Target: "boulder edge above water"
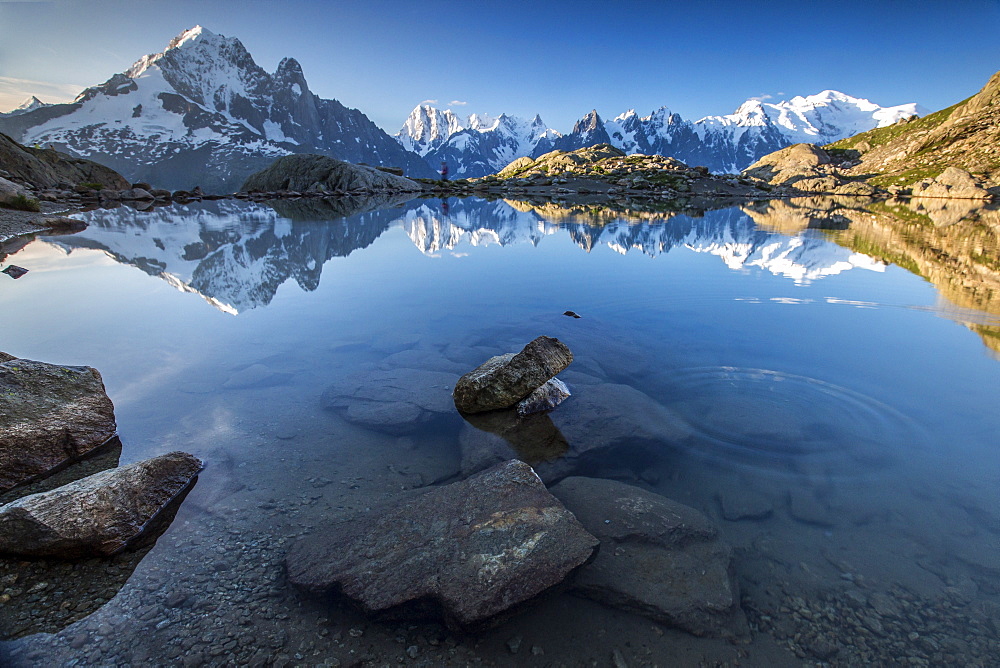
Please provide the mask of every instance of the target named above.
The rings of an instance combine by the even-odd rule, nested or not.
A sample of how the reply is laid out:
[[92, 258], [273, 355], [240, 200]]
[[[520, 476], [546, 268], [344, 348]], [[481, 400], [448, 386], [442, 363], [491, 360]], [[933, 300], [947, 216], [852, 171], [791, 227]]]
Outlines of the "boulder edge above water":
[[541, 336], [528, 343], [518, 354], [509, 353], [493, 357], [477, 368], [461, 377], [455, 385], [453, 396], [456, 407], [464, 413], [475, 413], [512, 407], [569, 366], [573, 359], [573, 354], [565, 344], [556, 338]]
[[110, 441], [116, 434], [114, 407], [106, 392], [100, 373], [92, 367], [58, 365], [17, 358], [0, 352], [0, 493], [42, 477], [92, 452]]
[[353, 164], [327, 156], [311, 154], [294, 154], [279, 158], [267, 168], [248, 177], [240, 189], [247, 192], [260, 191], [265, 192], [286, 191], [309, 192], [401, 191], [412, 192], [422, 191], [423, 187], [417, 182], [370, 166]]
[[189, 453], [173, 452], [128, 465], [94, 474], [50, 491], [26, 496], [0, 507], [0, 553], [26, 557], [49, 557], [69, 559], [93, 556], [110, 556], [135, 543], [171, 504], [187, 492], [202, 468], [202, 462]]

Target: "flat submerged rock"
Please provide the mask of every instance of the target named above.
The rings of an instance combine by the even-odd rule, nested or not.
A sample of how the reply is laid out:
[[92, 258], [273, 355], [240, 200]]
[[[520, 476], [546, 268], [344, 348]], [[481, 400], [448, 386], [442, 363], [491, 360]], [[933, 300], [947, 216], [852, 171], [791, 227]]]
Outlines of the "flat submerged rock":
[[732, 548], [720, 538], [712, 522], [699, 511], [640, 488], [614, 481], [570, 476], [553, 487], [552, 491], [579, 519], [583, 526], [601, 540], [601, 550], [593, 563], [581, 569], [574, 582], [574, 591], [600, 602], [639, 614], [700, 636], [733, 637], [747, 635], [749, 631], [732, 568]]
[[591, 558], [599, 543], [553, 495], [549, 493], [530, 466], [512, 459], [468, 479], [403, 499], [322, 528], [295, 544], [286, 559], [289, 581], [300, 589], [319, 593], [338, 592], [358, 603], [369, 614], [390, 618], [442, 617], [451, 628], [472, 628], [562, 582], [569, 574]]
[[106, 393], [100, 373], [91, 367], [58, 365], [17, 358], [0, 352], [0, 493], [45, 475], [88, 454], [108, 442], [116, 433], [114, 407]]

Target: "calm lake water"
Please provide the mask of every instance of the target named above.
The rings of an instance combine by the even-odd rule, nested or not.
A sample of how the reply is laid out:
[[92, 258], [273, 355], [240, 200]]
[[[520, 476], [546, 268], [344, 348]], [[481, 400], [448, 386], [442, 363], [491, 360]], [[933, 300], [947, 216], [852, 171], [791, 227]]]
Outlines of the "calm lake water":
[[[1000, 654], [1000, 277], [998, 212], [936, 204], [868, 208], [849, 201], [803, 200], [682, 214], [471, 198], [387, 203], [211, 202], [140, 212], [124, 208], [81, 213], [91, 227], [78, 235], [39, 238], [2, 260], [30, 270], [16, 281], [0, 275], [1, 350], [25, 358], [99, 368], [116, 409], [124, 464], [180, 448], [204, 459], [207, 467], [168, 530], [148, 552], [68, 565], [0, 561], [0, 662], [12, 665], [517, 665], [997, 665]], [[548, 597], [498, 627], [473, 635], [456, 635], [433, 623], [375, 623], [343, 604], [300, 596], [285, 583], [282, 563], [290, 542], [326, 518], [358, 511], [408, 490], [468, 475], [484, 465], [468, 445], [476, 430], [456, 413], [423, 413], [418, 424], [380, 425], [361, 411], [324, 408], [325, 397], [391, 369], [416, 369], [460, 376], [495, 354], [514, 351], [543, 333], [566, 341], [576, 360], [563, 375], [578, 401], [601, 384], [631, 385], [648, 403], [612, 406], [622, 416], [594, 437], [603, 447], [549, 463], [549, 480], [568, 475], [614, 478], [692, 506], [710, 516], [731, 546], [752, 634], [745, 643], [698, 637], [565, 593]], [[639, 428], [652, 404], [671, 412], [686, 426], [685, 437], [656, 440]]]

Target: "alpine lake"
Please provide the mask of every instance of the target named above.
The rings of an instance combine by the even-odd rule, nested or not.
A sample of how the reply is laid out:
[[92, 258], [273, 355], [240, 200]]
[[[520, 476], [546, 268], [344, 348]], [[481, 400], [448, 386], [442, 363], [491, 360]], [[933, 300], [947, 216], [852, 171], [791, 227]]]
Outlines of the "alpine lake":
[[[1000, 210], [958, 201], [779, 200], [697, 210], [597, 202], [436, 199], [362, 201], [341, 200], [210, 201], [139, 211], [125, 207], [79, 213], [90, 228], [75, 235], [40, 237], [0, 252], [1, 261], [30, 270], [16, 281], [0, 275], [1, 350], [24, 358], [98, 368], [116, 408], [122, 464], [181, 449], [203, 459], [207, 467], [156, 544], [113, 557], [66, 562], [0, 560], [0, 664], [12, 666], [290, 665], [747, 666], [991, 666], [1000, 654]], [[511, 456], [523, 458], [550, 484], [568, 476], [613, 479], [704, 512], [728, 545], [750, 633], [735, 639], [700, 637], [564, 588], [544, 595], [492, 627], [460, 634], [433, 620], [371, 620], [345, 599], [304, 595], [286, 582], [284, 559], [292, 543], [332, 517], [349, 517], [400, 495], [462, 479]], [[504, 431], [509, 448], [481, 448], [485, 426], [452, 410], [427, 409], [382, 425], [378, 405], [402, 390], [377, 384], [402, 368], [457, 378], [494, 355], [515, 352], [539, 335], [558, 337], [576, 357], [561, 377], [573, 393], [551, 416], [599, 398], [603, 415], [582, 437], [562, 438], [552, 429]], [[85, 462], [77, 476], [115, 463], [116, 451]], [[451, 391], [447, 383], [422, 386], [404, 392]], [[681, 428], [658, 429], [661, 414]], [[65, 483], [70, 468], [47, 484]]]

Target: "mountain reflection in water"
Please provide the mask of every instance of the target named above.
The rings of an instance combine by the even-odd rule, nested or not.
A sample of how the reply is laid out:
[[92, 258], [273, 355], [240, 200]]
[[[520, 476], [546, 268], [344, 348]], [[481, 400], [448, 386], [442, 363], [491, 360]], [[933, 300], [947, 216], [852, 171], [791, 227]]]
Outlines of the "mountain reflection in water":
[[198, 293], [218, 309], [234, 314], [270, 304], [279, 286], [292, 278], [305, 292], [317, 289], [325, 262], [369, 246], [392, 226], [401, 225], [416, 248], [428, 256], [469, 246], [533, 244], [563, 232], [585, 252], [604, 245], [622, 254], [635, 250], [656, 258], [680, 247], [720, 257], [733, 271], [756, 267], [802, 284], [850, 270], [884, 271], [887, 264], [896, 264], [933, 282], [943, 297], [936, 311], [975, 330], [990, 349], [1000, 352], [1000, 260], [1000, 211], [966, 200], [915, 200], [887, 204], [852, 198], [803, 198], [757, 202], [718, 210], [642, 211], [604, 204], [570, 205], [552, 202], [473, 199], [415, 200], [353, 198], [278, 200], [266, 204], [224, 200], [193, 205], [173, 205], [142, 213], [126, 207], [96, 210], [81, 215], [91, 226], [82, 234], [49, 239], [65, 249], [88, 248], [103, 250], [116, 260], [159, 277], [182, 291]]

